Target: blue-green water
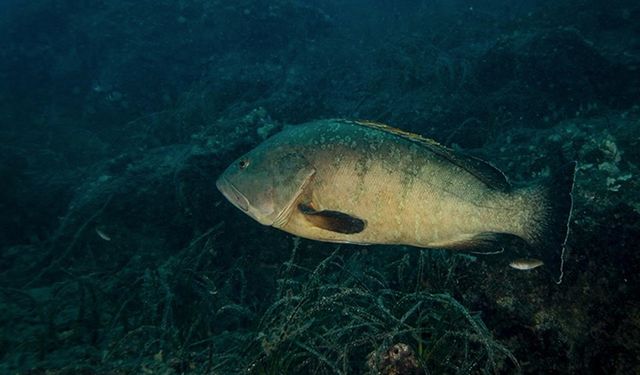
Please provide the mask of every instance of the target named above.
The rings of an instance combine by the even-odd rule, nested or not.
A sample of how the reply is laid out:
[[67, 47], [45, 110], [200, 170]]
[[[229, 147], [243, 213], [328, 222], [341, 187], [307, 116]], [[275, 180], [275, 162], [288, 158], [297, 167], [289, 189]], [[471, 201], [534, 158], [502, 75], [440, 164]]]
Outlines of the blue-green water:
[[[541, 374], [635, 374], [640, 372], [640, 279], [638, 170], [640, 159], [640, 5], [635, 1], [406, 1], [325, 0], [160, 1], [0, 0], [0, 373], [15, 374]], [[331, 117], [383, 123], [433, 139], [454, 150], [492, 162], [517, 186], [545, 181], [569, 161], [578, 161], [561, 284], [549, 275], [549, 264], [522, 272], [507, 265], [515, 247], [492, 243], [503, 252], [492, 255], [394, 245], [334, 244], [299, 238], [257, 222], [233, 206], [216, 188], [216, 179], [235, 160], [284, 128]]]

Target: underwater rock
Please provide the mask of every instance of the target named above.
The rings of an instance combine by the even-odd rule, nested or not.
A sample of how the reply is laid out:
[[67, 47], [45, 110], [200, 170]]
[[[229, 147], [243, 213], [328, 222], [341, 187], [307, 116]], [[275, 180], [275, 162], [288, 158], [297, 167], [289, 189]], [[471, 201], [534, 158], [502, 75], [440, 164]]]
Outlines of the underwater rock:
[[[494, 161], [508, 173], [514, 168], [527, 173], [514, 172], [517, 180], [547, 176], [553, 160], [577, 160], [579, 168], [574, 191], [574, 208], [568, 241], [568, 252], [565, 263], [565, 279], [558, 289], [550, 288], [536, 281], [535, 270], [528, 276], [490, 273], [481, 281], [486, 289], [494, 289], [485, 296], [476, 296], [478, 303], [495, 300], [483, 309], [490, 316], [510, 316], [509, 320], [485, 321], [499, 336], [517, 338], [521, 351], [512, 346], [518, 359], [528, 358], [530, 364], [524, 373], [567, 372], [579, 372], [582, 363], [590, 363], [590, 370], [606, 373], [617, 367], [623, 373], [635, 373], [640, 369], [629, 360], [637, 351], [637, 346], [629, 342], [628, 337], [640, 335], [640, 328], [632, 318], [634, 302], [640, 294], [640, 255], [635, 238], [640, 237], [640, 198], [637, 193], [640, 188], [638, 154], [640, 113], [636, 107], [628, 111], [607, 113], [603, 116], [566, 120], [547, 130], [513, 129], [506, 131], [482, 151], [494, 155]], [[620, 362], [615, 366], [600, 353], [615, 353]], [[544, 340], [545, 346], [537, 349], [536, 340]], [[597, 343], [597, 353], [587, 350]], [[557, 358], [555, 366], [549, 362], [549, 358]], [[548, 350], [551, 346], [555, 348], [552, 355]]]
[[[0, 208], [0, 373], [48, 374], [247, 373], [247, 359], [255, 355], [265, 366], [250, 373], [366, 373], [388, 374], [453, 373], [597, 373], [640, 374], [640, 251], [640, 178], [640, 74], [640, 5], [632, 1], [561, 0], [507, 6], [493, 2], [441, 2], [409, 1], [381, 6], [383, 2], [299, 1], [165, 1], [93, 2], [89, 1], [0, 2]], [[562, 159], [579, 161], [563, 284], [548, 283], [537, 268], [524, 272], [496, 268], [482, 256], [452, 255], [401, 247], [326, 246], [261, 227], [224, 203], [214, 181], [234, 156], [255, 146], [282, 126], [333, 117], [362, 118], [381, 121], [466, 148], [479, 147], [478, 153], [521, 182], [546, 177]], [[449, 309], [425, 303], [425, 296], [448, 295]], [[262, 343], [278, 344], [264, 357]], [[428, 330], [451, 333], [443, 341]], [[415, 340], [438, 347], [427, 352]]]
[[382, 353], [373, 352], [369, 356], [367, 363], [367, 365], [372, 372], [377, 375], [422, 375], [424, 372], [419, 365], [414, 353], [413, 349], [406, 344], [402, 343], [397, 343], [389, 348], [388, 350]]
[[520, 121], [534, 121], [540, 126], [547, 127], [553, 125], [555, 120], [571, 117], [584, 106], [609, 105], [626, 108], [639, 97], [634, 82], [639, 82], [632, 68], [620, 64], [605, 57], [593, 43], [583, 37], [578, 30], [566, 26], [544, 30], [520, 31], [501, 37], [479, 60], [475, 66], [474, 73], [479, 90], [490, 93], [484, 102], [486, 107], [516, 113], [524, 117]]

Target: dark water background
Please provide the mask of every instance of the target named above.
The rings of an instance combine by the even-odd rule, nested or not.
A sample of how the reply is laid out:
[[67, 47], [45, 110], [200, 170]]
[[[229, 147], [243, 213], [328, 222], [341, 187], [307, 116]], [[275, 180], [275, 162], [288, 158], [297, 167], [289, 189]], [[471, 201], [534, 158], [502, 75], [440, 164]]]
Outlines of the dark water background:
[[[640, 202], [638, 177], [640, 161], [640, 8], [638, 1], [563, 0], [559, 1], [306, 1], [208, 0], [161, 1], [3, 0], [0, 9], [0, 374], [233, 374], [422, 374], [538, 373], [640, 374]], [[416, 132], [490, 160], [514, 180], [527, 181], [548, 175], [560, 159], [580, 162], [574, 196], [575, 204], [563, 283], [557, 286], [539, 269], [524, 273], [496, 267], [481, 257], [397, 246], [338, 246], [300, 239], [258, 224], [231, 206], [215, 189], [215, 180], [228, 163], [286, 125], [337, 117], [374, 120]]]

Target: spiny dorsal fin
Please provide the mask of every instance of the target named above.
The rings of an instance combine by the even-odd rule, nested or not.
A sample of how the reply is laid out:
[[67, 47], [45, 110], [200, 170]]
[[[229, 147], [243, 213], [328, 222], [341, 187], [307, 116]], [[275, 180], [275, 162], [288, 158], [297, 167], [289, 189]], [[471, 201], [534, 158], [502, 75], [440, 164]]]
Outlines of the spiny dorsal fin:
[[357, 120], [359, 121], [347, 121], [350, 123], [382, 131], [398, 136], [416, 143], [426, 148], [435, 154], [447, 160], [470, 173], [491, 188], [502, 191], [509, 191], [511, 187], [505, 175], [494, 166], [487, 162], [475, 157], [457, 152], [440, 144], [434, 140], [412, 133], [383, 124], [371, 121]]

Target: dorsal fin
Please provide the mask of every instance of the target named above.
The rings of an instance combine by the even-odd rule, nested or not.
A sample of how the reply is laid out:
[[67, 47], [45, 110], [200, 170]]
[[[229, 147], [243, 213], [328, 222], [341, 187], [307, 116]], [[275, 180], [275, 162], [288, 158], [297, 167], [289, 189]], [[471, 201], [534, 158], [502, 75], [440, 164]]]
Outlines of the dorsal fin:
[[475, 157], [457, 152], [440, 144], [434, 140], [380, 123], [369, 121], [360, 120], [356, 121], [347, 121], [350, 123], [389, 133], [416, 143], [426, 148], [435, 154], [462, 168], [477, 178], [489, 187], [501, 191], [508, 191], [512, 188], [504, 174], [494, 166], [487, 162]]

